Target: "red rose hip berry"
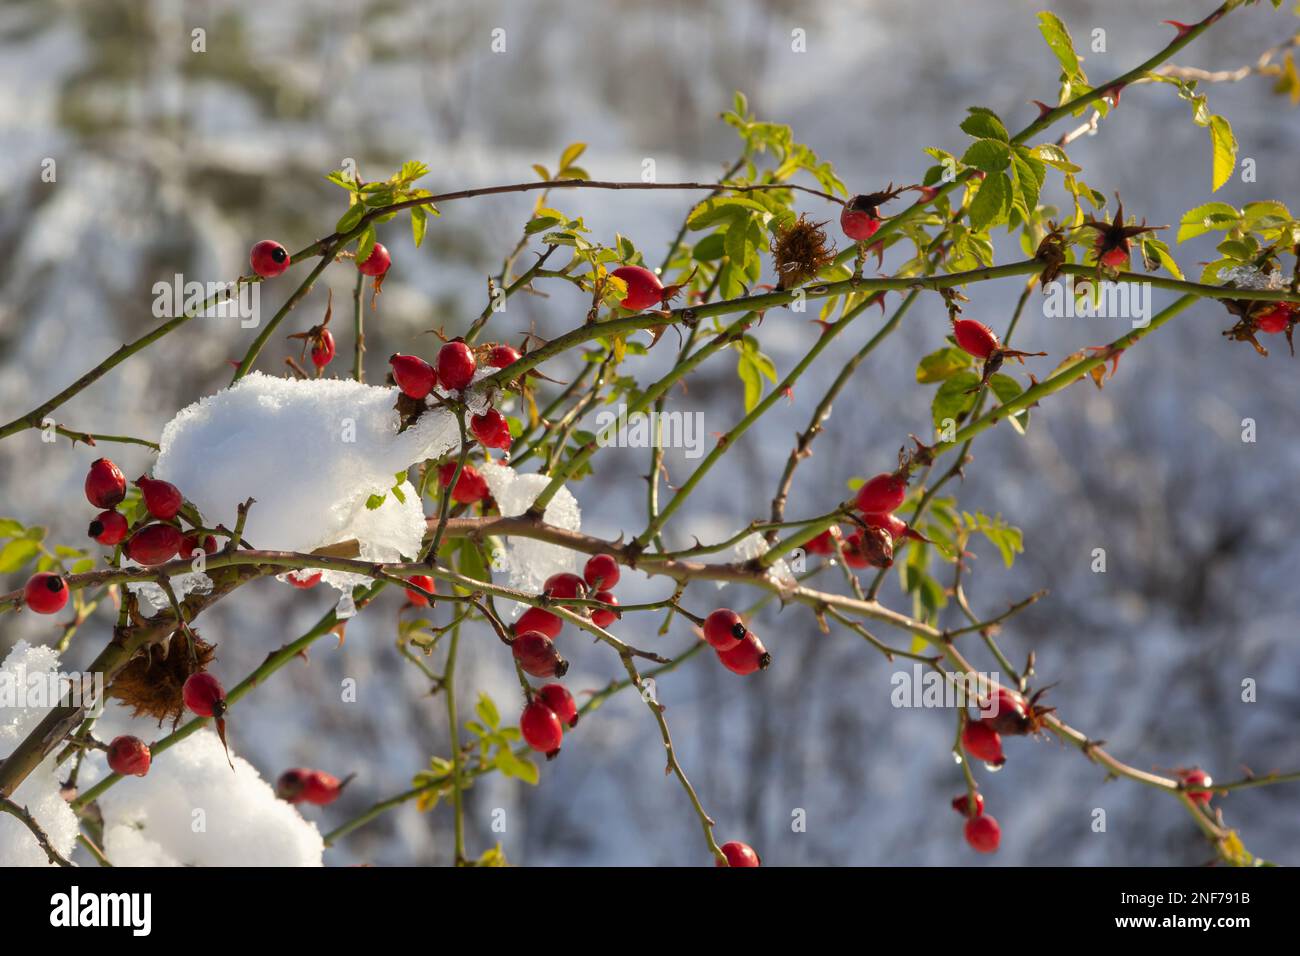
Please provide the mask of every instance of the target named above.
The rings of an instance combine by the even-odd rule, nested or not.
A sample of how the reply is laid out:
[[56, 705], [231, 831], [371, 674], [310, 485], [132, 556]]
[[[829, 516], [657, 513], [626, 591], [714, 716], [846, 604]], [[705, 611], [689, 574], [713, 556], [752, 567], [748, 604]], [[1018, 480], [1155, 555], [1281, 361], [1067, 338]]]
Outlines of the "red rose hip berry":
[[334, 337], [328, 329], [322, 329], [310, 351], [310, 356], [313, 366], [320, 371], [332, 362], [336, 354], [336, 347]]
[[849, 238], [859, 242], [870, 239], [879, 229], [882, 221], [870, 196], [863, 195], [855, 197], [843, 206], [840, 221], [842, 230]]
[[[487, 481], [470, 465], [466, 462], [452, 492], [452, 498], [456, 503], [473, 504], [488, 496]], [[449, 461], [440, 466], [439, 475], [441, 485], [445, 488], [449, 486], [456, 470], [457, 461]]]
[[951, 805], [954, 810], [964, 816], [978, 816], [983, 813], [984, 803], [982, 795], [977, 792], [974, 799], [974, 812], [970, 813], [970, 802], [968, 794], [963, 794], [955, 798], [951, 801]]
[[558, 716], [542, 699], [536, 698], [525, 706], [520, 718], [520, 731], [525, 740], [533, 749], [550, 756], [557, 752], [560, 748], [563, 736], [563, 726]]
[[[426, 595], [408, 587], [405, 592], [407, 603], [414, 606], [426, 607], [430, 605], [430, 599]], [[430, 592], [435, 590], [435, 582], [432, 577], [423, 575], [414, 575], [408, 579], [409, 583]]]
[[606, 554], [598, 554], [589, 558], [584, 567], [583, 577], [587, 585], [596, 590], [609, 590], [616, 586], [620, 577], [619, 565], [612, 555]]
[[554, 574], [545, 581], [543, 588], [543, 593], [550, 597], [558, 599], [571, 599], [584, 597], [587, 589], [585, 581], [578, 575], [566, 572]]
[[[592, 623], [605, 629], [619, 619], [620, 615], [618, 611], [602, 608], [592, 609], [591, 616]], [[594, 594], [594, 599], [607, 604], [618, 605], [618, 600], [612, 591], [601, 591]]]
[[324, 806], [334, 802], [340, 796], [345, 783], [340, 781], [337, 777], [323, 771], [313, 770], [308, 773], [303, 783], [301, 799], [312, 804]]
[[276, 782], [275, 789], [277, 797], [292, 804], [303, 802], [307, 780], [313, 771], [305, 768], [293, 768], [282, 773]]
[[299, 589], [309, 589], [315, 587], [320, 581], [322, 577], [322, 572], [318, 571], [308, 574], [304, 571], [296, 571], [288, 574], [287, 579], [292, 586]]
[[121, 542], [126, 536], [129, 529], [128, 523], [123, 515], [113, 510], [107, 510], [100, 513], [90, 524], [88, 530], [88, 535], [101, 544], [112, 546]]
[[463, 341], [452, 341], [442, 346], [437, 359], [438, 376], [444, 388], [453, 391], [461, 391], [470, 384], [476, 369], [476, 364], [473, 353]]
[[563, 620], [556, 615], [542, 608], [530, 607], [523, 613], [513, 626], [514, 633], [521, 634], [530, 631], [540, 632], [547, 637], [553, 639], [561, 632], [563, 625]]
[[750, 631], [744, 640], [731, 650], [718, 652], [719, 659], [726, 668], [734, 673], [744, 676], [766, 668], [771, 664], [771, 655], [766, 650], [762, 642]]
[[183, 541], [183, 534], [170, 524], [154, 523], [137, 530], [127, 542], [126, 553], [131, 560], [143, 566], [154, 566], [163, 564], [177, 556]]
[[906, 494], [906, 478], [896, 473], [882, 473], [871, 478], [859, 488], [856, 497], [856, 506], [859, 511], [869, 514], [880, 514], [893, 512], [902, 504]]
[[[1193, 768], [1179, 773], [1179, 775], [1184, 785], [1196, 787], [1208, 787], [1212, 785], [1213, 781], [1210, 775], [1201, 768]], [[1204, 805], [1209, 805], [1213, 795], [1211, 791], [1207, 790], [1188, 794], [1189, 800]]]
[[383, 276], [391, 266], [391, 257], [386, 247], [379, 243], [375, 243], [370, 253], [365, 260], [357, 262], [357, 268], [364, 275], [375, 277]]
[[964, 835], [967, 843], [978, 852], [985, 853], [993, 853], [998, 849], [1000, 841], [1000, 828], [997, 822], [992, 816], [980, 815], [968, 819], [964, 827]]
[[966, 751], [972, 756], [996, 767], [1004, 764], [1006, 759], [1003, 753], [1000, 735], [984, 720], [968, 720], [962, 732], [962, 744]]
[[620, 304], [623, 308], [634, 311], [641, 311], [660, 304], [663, 300], [664, 292], [661, 280], [653, 271], [641, 266], [623, 266], [613, 271], [612, 275], [623, 280], [627, 287], [627, 294]]
[[113, 772], [123, 776], [145, 776], [150, 768], [151, 760], [151, 751], [147, 744], [135, 736], [123, 735], [115, 738], [108, 746], [108, 765]]
[[407, 397], [417, 400], [424, 399], [437, 383], [437, 375], [432, 366], [419, 357], [397, 353], [391, 356], [389, 360], [395, 382]]
[[168, 482], [155, 479], [142, 475], [133, 483], [140, 488], [147, 509], [152, 516], [161, 520], [171, 519], [179, 512], [183, 504], [183, 496], [176, 486]]
[[214, 554], [218, 548], [216, 537], [210, 534], [202, 536], [196, 533], [183, 536], [178, 552], [181, 557], [195, 557], [195, 552], [200, 551], [206, 554]]
[[568, 669], [568, 663], [559, 653], [552, 640], [538, 631], [528, 631], [517, 635], [512, 644], [512, 653], [522, 669], [532, 676], [542, 678], [563, 677]]
[[739, 646], [749, 633], [738, 613], [730, 609], [722, 608], [711, 612], [705, 620], [702, 629], [706, 641], [718, 651], [729, 651]]
[[43, 614], [57, 613], [66, 605], [69, 597], [69, 590], [63, 578], [50, 572], [39, 572], [28, 579], [24, 587], [24, 603], [35, 612]]
[[253, 246], [250, 255], [250, 264], [254, 272], [259, 276], [265, 278], [272, 278], [278, 276], [287, 270], [291, 263], [291, 258], [284, 246], [273, 240], [261, 240]]
[[[762, 864], [759, 855], [747, 844], [737, 841], [732, 841], [722, 845], [720, 848], [726, 859], [725, 867], [758, 867]], [[724, 866], [723, 861], [716, 861], [715, 866], [720, 867]]]
[[521, 358], [521, 354], [511, 346], [503, 344], [498, 344], [489, 351], [486, 363], [489, 367], [498, 368], [505, 368]]
[[1286, 304], [1278, 304], [1255, 316], [1254, 322], [1257, 329], [1266, 334], [1277, 334], [1285, 331], [1290, 325], [1292, 313], [1291, 307]]
[[507, 450], [511, 447], [512, 439], [508, 423], [505, 417], [495, 409], [489, 408], [485, 413], [473, 416], [470, 423], [470, 429], [473, 435], [486, 447]]
[[102, 458], [92, 463], [85, 481], [85, 494], [90, 503], [98, 508], [105, 509], [113, 508], [125, 498], [127, 485], [123, 472], [110, 459]]
[[182, 690], [184, 704], [192, 712], [201, 717], [223, 717], [227, 709], [226, 693], [219, 680], [209, 672], [201, 671], [193, 674], [185, 681]]
[[536, 696], [553, 711], [563, 726], [571, 728], [575, 726], [578, 720], [578, 711], [576, 703], [570, 692], [560, 684], [552, 683], [539, 688]]

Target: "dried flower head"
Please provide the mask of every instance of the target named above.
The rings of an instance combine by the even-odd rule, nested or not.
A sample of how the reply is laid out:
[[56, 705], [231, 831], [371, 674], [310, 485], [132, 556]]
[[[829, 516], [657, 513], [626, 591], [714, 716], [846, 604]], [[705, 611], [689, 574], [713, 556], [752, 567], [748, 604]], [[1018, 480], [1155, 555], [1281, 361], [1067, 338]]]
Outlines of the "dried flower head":
[[825, 222], [815, 223], [808, 220], [804, 213], [796, 219], [777, 226], [771, 244], [775, 267], [778, 277], [778, 288], [782, 290], [794, 288], [812, 278], [824, 267], [834, 261], [836, 250], [823, 228]]
[[195, 632], [192, 644], [184, 629], [174, 633], [167, 642], [150, 648], [130, 661], [113, 682], [107, 695], [116, 698], [124, 705], [133, 708], [132, 717], [148, 715], [157, 718], [160, 724], [169, 717], [175, 722], [185, 713], [182, 692], [183, 684], [193, 673], [205, 670], [215, 657], [215, 646], [205, 641]]

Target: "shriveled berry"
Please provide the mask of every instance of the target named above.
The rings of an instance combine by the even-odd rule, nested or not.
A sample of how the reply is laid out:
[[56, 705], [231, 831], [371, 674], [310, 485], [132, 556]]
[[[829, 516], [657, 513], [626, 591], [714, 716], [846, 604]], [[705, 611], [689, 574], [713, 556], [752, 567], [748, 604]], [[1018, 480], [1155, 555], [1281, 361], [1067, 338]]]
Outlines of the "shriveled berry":
[[292, 586], [299, 589], [309, 589], [317, 585], [320, 581], [322, 577], [322, 571], [315, 571], [309, 574], [304, 570], [289, 573], [287, 579]]
[[855, 568], [870, 566], [885, 569], [892, 566], [894, 546], [893, 538], [888, 531], [881, 527], [870, 527], [858, 529], [844, 542], [843, 551], [846, 563]]
[[208, 671], [200, 671], [191, 675], [185, 682], [182, 689], [183, 700], [186, 707], [198, 716], [221, 718], [227, 710], [226, 694], [219, 680]]
[[131, 775], [143, 777], [147, 774], [151, 763], [151, 752], [149, 746], [136, 736], [123, 735], [113, 739], [109, 745], [107, 754], [109, 767], [115, 773], [125, 776]]
[[820, 555], [835, 555], [835, 540], [840, 539], [842, 535], [841, 529], [836, 525], [828, 529], [806, 543], [804, 549], [806, 553]]
[[1260, 331], [1267, 334], [1277, 334], [1285, 331], [1290, 325], [1293, 310], [1285, 302], [1271, 307], [1264, 312], [1255, 316], [1254, 321], [1256, 328]]
[[718, 652], [719, 659], [728, 670], [740, 675], [747, 675], [770, 666], [772, 658], [758, 638], [750, 631], [744, 640], [731, 650]]
[[905, 477], [896, 473], [882, 473], [866, 481], [858, 490], [855, 503], [858, 510], [868, 514], [880, 514], [892, 512], [902, 504], [906, 496], [907, 481]]
[[964, 827], [964, 835], [967, 843], [978, 852], [985, 853], [993, 853], [998, 849], [1000, 841], [1000, 828], [994, 817], [986, 815], [980, 815], [968, 819]]
[[137, 530], [128, 541], [126, 547], [127, 556], [136, 563], [145, 566], [154, 566], [162, 564], [176, 557], [179, 552], [183, 539], [182, 533], [172, 525], [161, 523], [154, 523]]
[[520, 718], [520, 731], [526, 742], [534, 749], [549, 756], [557, 752], [560, 748], [563, 736], [563, 726], [555, 712], [542, 699], [535, 699], [525, 707]]
[[88, 530], [88, 535], [98, 542], [105, 545], [115, 545], [121, 542], [126, 536], [129, 526], [124, 516], [112, 509], [101, 512], [90, 524]]
[[549, 638], [553, 639], [561, 632], [563, 625], [563, 620], [556, 615], [544, 609], [535, 607], [528, 607], [513, 626], [514, 633], [520, 634], [530, 631], [538, 631]]
[[102, 458], [92, 462], [85, 481], [85, 494], [90, 503], [98, 508], [105, 509], [113, 508], [125, 498], [127, 485], [123, 472], [110, 459]]
[[[405, 592], [407, 603], [416, 606], [430, 606], [430, 600], [426, 595], [407, 587]], [[415, 575], [408, 579], [409, 583], [430, 592], [435, 590], [435, 582], [432, 577], [424, 575]]]
[[183, 496], [177, 487], [169, 482], [155, 479], [142, 475], [133, 483], [141, 489], [143, 499], [147, 509], [152, 516], [161, 520], [171, 519], [179, 512], [183, 504]]
[[471, 433], [486, 447], [507, 450], [511, 447], [512, 439], [507, 419], [496, 409], [489, 408], [484, 414], [472, 416], [470, 424]]
[[357, 263], [358, 270], [365, 275], [375, 277], [384, 275], [391, 266], [391, 257], [386, 247], [379, 243], [375, 243], [366, 259]]
[[304, 781], [302, 792], [302, 800], [317, 805], [327, 805], [338, 799], [345, 784], [336, 777], [323, 771], [313, 770], [308, 773]]
[[420, 400], [425, 398], [437, 383], [437, 375], [432, 366], [419, 357], [397, 353], [391, 356], [389, 360], [395, 382], [404, 394], [411, 399]]
[[623, 266], [612, 271], [612, 275], [623, 280], [627, 286], [627, 294], [620, 304], [623, 308], [635, 311], [641, 311], [658, 305], [663, 301], [664, 292], [661, 280], [653, 271], [641, 266]]
[[48, 572], [39, 572], [28, 579], [24, 587], [24, 603], [35, 612], [43, 614], [57, 613], [66, 605], [69, 597], [69, 590], [63, 578], [56, 574]]
[[254, 272], [259, 276], [266, 278], [276, 277], [286, 271], [291, 263], [291, 256], [282, 244], [270, 239], [257, 242], [252, 248], [250, 255], [250, 264]]
[[976, 792], [974, 802], [974, 813], [970, 813], [970, 803], [968, 794], [963, 794], [954, 798], [951, 802], [953, 809], [957, 812], [965, 816], [978, 816], [983, 813], [984, 803], [983, 797], [980, 793]]
[[710, 613], [705, 620], [702, 629], [706, 641], [718, 651], [729, 651], [739, 646], [749, 633], [740, 615], [732, 609], [722, 608]]
[[977, 359], [985, 360], [1001, 346], [996, 334], [987, 325], [971, 319], [955, 319], [952, 324], [955, 339], [959, 347]]
[[307, 780], [313, 771], [306, 768], [293, 768], [281, 774], [276, 783], [275, 788], [277, 797], [292, 804], [303, 802]]
[[972, 756], [994, 766], [1001, 766], [1006, 759], [1003, 753], [1000, 735], [984, 720], [967, 720], [962, 733], [962, 744], [966, 751]]
[[[762, 864], [759, 855], [747, 844], [737, 841], [732, 841], [724, 844], [719, 848], [726, 858], [726, 866], [733, 867], [758, 867]], [[725, 866], [721, 861], [716, 861], [715, 866], [720, 867]]]
[[522, 355], [510, 345], [499, 344], [491, 348], [486, 361], [487, 365], [494, 368], [505, 368], [519, 359]]
[[[1214, 783], [1211, 777], [1205, 770], [1198, 768], [1193, 768], [1180, 772], [1179, 776], [1185, 785], [1196, 787], [1209, 787]], [[1187, 794], [1190, 800], [1203, 805], [1209, 805], [1213, 795], [1210, 790]]]
[[561, 685], [556, 683], [551, 683], [540, 688], [537, 693], [537, 697], [551, 709], [563, 725], [570, 728], [576, 725], [578, 718], [578, 710], [575, 700], [569, 691]]
[[336, 347], [334, 337], [328, 329], [322, 329], [313, 344], [310, 353], [310, 357], [314, 367], [319, 370], [325, 367], [332, 362], [336, 354]]
[[525, 672], [533, 676], [542, 678], [561, 677], [568, 671], [568, 663], [560, 654], [552, 640], [536, 630], [520, 633], [514, 640], [512, 646], [512, 654]]
[[[591, 617], [592, 622], [601, 628], [606, 628], [617, 620], [621, 616], [617, 611], [601, 608], [592, 610]], [[607, 604], [617, 605], [619, 603], [616, 596], [611, 591], [601, 591], [593, 595], [595, 599]]]
[[583, 598], [586, 593], [586, 583], [582, 578], [575, 574], [565, 572], [555, 574], [548, 578], [543, 584], [543, 593], [551, 598], [564, 599]]
[[[470, 465], [466, 462], [452, 492], [453, 501], [464, 504], [473, 504], [488, 496], [488, 488], [486, 479]], [[449, 461], [440, 466], [439, 472], [440, 482], [444, 488], [449, 486], [456, 470], [457, 461]]]
[[453, 391], [461, 391], [470, 384], [476, 369], [476, 364], [472, 350], [462, 341], [451, 341], [442, 346], [438, 355], [437, 364], [438, 377], [445, 389]]
[[583, 576], [586, 583], [592, 588], [598, 590], [609, 590], [616, 586], [620, 578], [619, 565], [613, 556], [608, 554], [597, 554], [588, 559], [584, 567]]
[[886, 530], [895, 542], [902, 540], [908, 533], [908, 525], [901, 519], [890, 513], [882, 514], [864, 514], [863, 519], [868, 527]]

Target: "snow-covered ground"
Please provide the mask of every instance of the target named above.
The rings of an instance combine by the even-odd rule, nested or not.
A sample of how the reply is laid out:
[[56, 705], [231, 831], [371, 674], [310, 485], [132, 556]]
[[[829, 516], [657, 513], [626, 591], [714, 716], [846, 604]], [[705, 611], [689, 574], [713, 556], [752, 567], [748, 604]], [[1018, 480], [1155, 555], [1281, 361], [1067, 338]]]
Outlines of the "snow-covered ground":
[[[650, 158], [660, 180], [706, 178], [735, 156], [735, 136], [715, 120], [739, 87], [761, 117], [788, 123], [860, 191], [916, 180], [926, 145], [957, 149], [965, 106], [989, 106], [1018, 128], [1053, 91], [1056, 71], [1027, 3], [607, 3], [363, 5], [317, 0], [294, 9], [241, 2], [236, 21], [199, 21], [175, 0], [140, 5], [150, 29], [85, 8], [15, 3], [0, 17], [0, 80], [16, 94], [0, 110], [0, 233], [10, 266], [0, 277], [0, 420], [30, 409], [121, 343], [152, 328], [155, 281], [233, 278], [254, 240], [273, 235], [296, 249], [332, 229], [341, 196], [319, 176], [351, 156], [374, 177], [411, 157], [431, 163], [430, 189], [525, 180], [575, 138], [590, 143], [582, 162], [596, 178], [637, 179]], [[967, 586], [977, 609], [989, 612], [1044, 586], [1053, 593], [1007, 626], [1003, 644], [1016, 661], [1032, 650], [1060, 714], [1138, 767], [1206, 766], [1218, 779], [1300, 766], [1296, 494], [1292, 477], [1300, 464], [1300, 378], [1282, 346], [1267, 361], [1218, 335], [1230, 322], [1223, 310], [1201, 303], [1126, 356], [1105, 392], [1080, 384], [1035, 410], [1027, 438], [999, 429], [978, 440], [959, 501], [1024, 528], [1026, 552], [1011, 572], [984, 549]], [[951, 713], [891, 707], [891, 666], [851, 634], [822, 635], [805, 610], [769, 606], [756, 623], [777, 663], [747, 680], [698, 659], [657, 682], [678, 754], [724, 838], [746, 839], [776, 864], [1194, 864], [1210, 856], [1176, 803], [1126, 781], [1110, 782], [1076, 753], [1053, 743], [1011, 742], [1009, 766], [983, 786], [1005, 836], [997, 857], [974, 859], [946, 802], [962, 785], [950, 754]], [[112, 788], [108, 850], [130, 861], [207, 862], [179, 832], [148, 838], [134, 825], [191, 795], [169, 764], [270, 807], [268, 780], [294, 765], [359, 775], [336, 804], [301, 811], [322, 833], [397, 791], [448, 747], [443, 703], [393, 645], [400, 596], [388, 594], [350, 624], [342, 646], [327, 638], [240, 703], [230, 729], [236, 780], [206, 734], [158, 758], [150, 777]], [[501, 841], [511, 861], [529, 864], [708, 863], [696, 818], [664, 764], [656, 725], [636, 695], [621, 695], [582, 722], [536, 787], [488, 777], [467, 795], [471, 850]], [[396, 263], [367, 327], [367, 372], [379, 382], [391, 351], [431, 355], [430, 327], [461, 333], [484, 306], [484, 278], [516, 240], [532, 196], [446, 205], [418, 251], [403, 220], [382, 233]], [[854, 378], [797, 478], [788, 513], [812, 516], [843, 496], [845, 478], [886, 468], [908, 432], [927, 432], [929, 388], [914, 384], [915, 358], [939, 345], [947, 325], [940, 300], [924, 299]], [[1167, 87], [1131, 88], [1101, 134], [1070, 147], [1087, 180], [1154, 224], [1171, 222], [1210, 194], [1209, 137]], [[166, 338], [58, 411], [57, 420], [75, 428], [158, 436], [180, 410], [220, 389], [256, 331], [205, 318]], [[822, 358], [805, 384], [734, 448], [668, 529], [669, 546], [721, 539], [767, 509], [790, 445], [829, 379], [882, 321], [874, 311]], [[81, 543], [88, 518], [79, 483], [98, 449], [42, 443], [32, 431], [0, 442], [0, 511], [49, 525], [52, 539]], [[217, 670], [230, 684], [313, 624], [338, 595], [266, 579], [204, 614], [203, 635], [218, 644]], [[1298, 115], [1257, 79], [1207, 88], [1214, 111], [1228, 116], [1258, 181], [1232, 180], [1216, 197], [1235, 204], [1274, 197], [1297, 207]], [[1094, 79], [1125, 71], [1170, 37], [1160, 19], [1194, 20], [1209, 2], [1050, 3], [1069, 24]], [[446, 804], [424, 816], [408, 803], [324, 851], [324, 863], [447, 863], [452, 849]], [[606, 448], [597, 475], [570, 486], [586, 532], [613, 538], [643, 530], [647, 452]], [[608, 242], [621, 231], [656, 261], [689, 201], [658, 192], [551, 196]], [[1288, 864], [1300, 860], [1300, 794], [1294, 786], [1242, 791], [1218, 802], [1252, 851]], [[1297, 27], [1293, 16], [1264, 7], [1235, 13], [1178, 59], [1217, 70], [1244, 64]], [[514, 719], [518, 693], [510, 658], [484, 627], [463, 640], [457, 679], [466, 705], [483, 689]], [[1117, 319], [1048, 319], [1034, 299], [1017, 333], [1017, 346], [1058, 356], [1120, 335]], [[545, 298], [517, 297], [489, 328], [517, 343], [532, 327], [545, 338], [581, 323], [588, 304], [562, 288]], [[732, 359], [708, 362], [671, 407], [704, 413], [707, 432], [724, 432], [743, 412]], [[561, 639], [575, 694], [621, 676], [613, 655], [568, 631]], [[782, 373], [805, 351], [815, 327], [783, 310], [770, 313], [757, 334]], [[279, 843], [250, 830], [240, 840], [280, 847], [283, 862], [320, 858], [295, 809], [282, 804]], [[966, 314], [1003, 328], [1019, 289], [1014, 282], [975, 286]], [[218, 511], [245, 497], [239, 474], [169, 471], [191, 496], [209, 483]], [[615, 628], [628, 642], [673, 653], [691, 642], [678, 625], [664, 638], [648, 615]], [[111, 626], [102, 615], [76, 635], [63, 666], [83, 666]], [[0, 656], [18, 639], [51, 643], [50, 623], [6, 617]], [[282, 477], [283, 501], [322, 476], [295, 471], [289, 446], [264, 474]], [[286, 335], [318, 322], [326, 307], [323, 283], [284, 325]], [[623, 604], [667, 596], [670, 585], [625, 573]], [[153, 465], [153, 453], [129, 445], [110, 452], [132, 476]], [[626, 370], [649, 376], [668, 362], [673, 335]], [[687, 602], [747, 604], [753, 597], [699, 585]], [[1214, 255], [1209, 240], [1174, 249], [1188, 274]], [[271, 341], [259, 367], [275, 375], [294, 343]], [[336, 305], [351, 295], [350, 269], [331, 269]], [[258, 498], [252, 519], [276, 522], [291, 514]], [[666, 462], [675, 484], [696, 464], [671, 451]], [[208, 53], [187, 55], [192, 26], [206, 26]], [[350, 366], [350, 332], [336, 321], [340, 369]], [[57, 160], [57, 182], [40, 182], [42, 159]], [[557, 361], [546, 374], [567, 381], [578, 366]], [[1090, 571], [1097, 547], [1107, 549], [1106, 574]], [[1255, 420], [1257, 441], [1241, 442], [1244, 418]], [[792, 30], [805, 31], [807, 53], [792, 51]], [[496, 27], [505, 30], [505, 53], [490, 49]], [[891, 580], [883, 596], [907, 607]], [[133, 44], [124, 58], [106, 37]]]

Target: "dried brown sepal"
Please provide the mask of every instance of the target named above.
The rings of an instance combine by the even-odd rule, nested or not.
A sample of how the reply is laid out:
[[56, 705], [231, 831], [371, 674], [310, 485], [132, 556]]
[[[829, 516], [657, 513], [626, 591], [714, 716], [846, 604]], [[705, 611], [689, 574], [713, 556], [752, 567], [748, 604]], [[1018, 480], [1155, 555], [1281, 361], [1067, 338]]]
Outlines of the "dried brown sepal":
[[1035, 253], [1035, 258], [1044, 263], [1044, 267], [1040, 277], [1040, 282], [1045, 293], [1046, 286], [1055, 280], [1059, 275], [1061, 267], [1066, 263], [1065, 240], [1064, 230], [1055, 223], [1049, 223], [1050, 230], [1040, 242]]

